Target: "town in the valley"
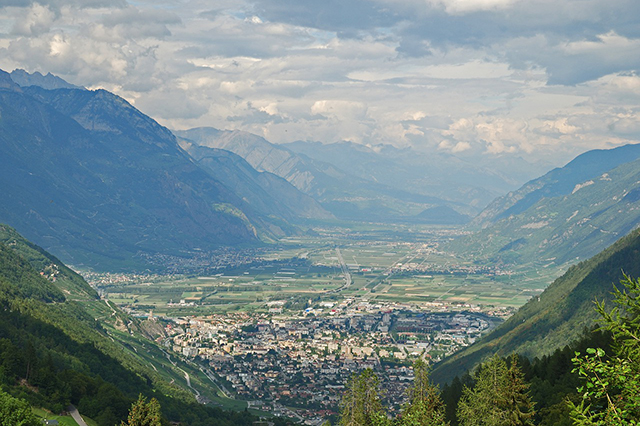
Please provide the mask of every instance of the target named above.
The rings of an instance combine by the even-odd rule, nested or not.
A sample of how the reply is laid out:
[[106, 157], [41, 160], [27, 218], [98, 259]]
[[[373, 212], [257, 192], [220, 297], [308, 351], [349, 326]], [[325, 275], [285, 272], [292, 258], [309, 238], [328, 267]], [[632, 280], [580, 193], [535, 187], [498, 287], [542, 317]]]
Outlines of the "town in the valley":
[[175, 354], [198, 363], [215, 384], [228, 396], [248, 401], [250, 407], [314, 424], [336, 413], [346, 382], [352, 374], [366, 368], [371, 368], [378, 373], [385, 396], [390, 406], [401, 407], [408, 386], [413, 378], [411, 365], [418, 357], [432, 363], [473, 342], [482, 334], [494, 327], [499, 318], [489, 316], [472, 307], [463, 312], [449, 312], [448, 305], [433, 305], [430, 310], [417, 310], [412, 306], [393, 304], [373, 304], [363, 300], [348, 299], [337, 304], [330, 302], [322, 304], [320, 309], [308, 308], [296, 315], [282, 315], [282, 302], [269, 304], [269, 313], [253, 315], [246, 313], [170, 318], [150, 318], [165, 325], [164, 345]]
[[[231, 254], [232, 265], [209, 274], [188, 276], [85, 274], [107, 303], [115, 303], [147, 326], [168, 355], [196, 365], [226, 398], [245, 401], [249, 408], [269, 415], [286, 416], [311, 425], [319, 424], [337, 414], [345, 386], [351, 375], [369, 367], [377, 373], [388, 406], [401, 407], [413, 378], [412, 363], [420, 358], [432, 364], [472, 343], [512, 314], [517, 307], [541, 292], [537, 280], [497, 268], [450, 260], [435, 245], [420, 243], [395, 243], [365, 244], [357, 243], [340, 248], [333, 246], [302, 253], [282, 252], [281, 258], [259, 259]], [[192, 388], [202, 402], [216, 404]], [[448, 260], [445, 264], [433, 262], [433, 255]]]

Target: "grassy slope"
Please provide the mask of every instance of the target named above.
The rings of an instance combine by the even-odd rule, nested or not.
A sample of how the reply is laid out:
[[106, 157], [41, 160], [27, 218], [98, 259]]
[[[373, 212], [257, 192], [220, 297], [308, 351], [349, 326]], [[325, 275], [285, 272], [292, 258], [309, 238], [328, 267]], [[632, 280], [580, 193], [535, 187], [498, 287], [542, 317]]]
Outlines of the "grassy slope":
[[[54, 415], [44, 410], [37, 408], [33, 409], [34, 414], [43, 420], [57, 420], [61, 426], [78, 426], [77, 422], [69, 415], [62, 416], [58, 415]], [[95, 422], [86, 416], [82, 416], [88, 426], [98, 426]]]

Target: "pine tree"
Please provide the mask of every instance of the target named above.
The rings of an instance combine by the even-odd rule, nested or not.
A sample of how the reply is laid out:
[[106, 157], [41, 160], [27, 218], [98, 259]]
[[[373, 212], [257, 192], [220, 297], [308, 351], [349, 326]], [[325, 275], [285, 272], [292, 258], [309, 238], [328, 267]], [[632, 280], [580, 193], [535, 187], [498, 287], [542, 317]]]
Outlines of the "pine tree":
[[482, 365], [476, 375], [476, 386], [472, 389], [465, 387], [458, 406], [458, 417], [460, 426], [533, 426], [532, 418], [534, 414], [533, 405], [528, 394], [528, 386], [524, 381], [523, 376], [517, 365], [516, 358], [512, 357], [511, 368], [500, 356], [494, 355], [487, 363]]
[[445, 407], [440, 396], [438, 388], [430, 383], [428, 375], [428, 368], [425, 362], [420, 359], [413, 364], [414, 378], [413, 384], [408, 390], [409, 401], [405, 405], [402, 410], [399, 422], [401, 426], [444, 426], [449, 424], [445, 420]]
[[160, 405], [157, 399], [153, 398], [147, 403], [145, 397], [140, 394], [138, 400], [132, 404], [128, 417], [128, 423], [121, 422], [121, 426], [161, 426], [161, 420]]
[[529, 385], [525, 382], [524, 375], [518, 364], [518, 357], [514, 354], [511, 358], [511, 364], [507, 372], [507, 384], [504, 395], [507, 409], [507, 417], [510, 425], [533, 425], [534, 405], [528, 393]]
[[340, 404], [340, 413], [339, 426], [385, 426], [390, 424], [380, 400], [381, 394], [379, 380], [372, 369], [365, 369], [358, 375], [353, 375], [350, 379], [347, 385], [347, 389]]

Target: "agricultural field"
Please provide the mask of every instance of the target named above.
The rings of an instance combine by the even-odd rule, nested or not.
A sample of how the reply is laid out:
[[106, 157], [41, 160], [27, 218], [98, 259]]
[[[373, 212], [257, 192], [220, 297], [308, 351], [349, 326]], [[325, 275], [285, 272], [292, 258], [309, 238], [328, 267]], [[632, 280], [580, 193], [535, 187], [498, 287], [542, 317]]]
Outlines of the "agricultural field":
[[[230, 266], [205, 275], [187, 275], [123, 278], [99, 285], [100, 290], [112, 302], [140, 312], [151, 311], [158, 315], [198, 315], [236, 311], [251, 313], [286, 311], [298, 311], [322, 302], [335, 302], [350, 298], [365, 298], [372, 301], [432, 306], [453, 305], [459, 306], [472, 305], [517, 308], [539, 294], [560, 272], [552, 268], [530, 266], [519, 270], [503, 270], [496, 266], [475, 264], [472, 259], [462, 259], [439, 249], [440, 243], [449, 239], [455, 231], [442, 228], [409, 229], [398, 226], [394, 228], [350, 229], [341, 228], [319, 229], [314, 236], [284, 239], [277, 245], [263, 251], [258, 262]], [[395, 239], [403, 235], [407, 241]]]

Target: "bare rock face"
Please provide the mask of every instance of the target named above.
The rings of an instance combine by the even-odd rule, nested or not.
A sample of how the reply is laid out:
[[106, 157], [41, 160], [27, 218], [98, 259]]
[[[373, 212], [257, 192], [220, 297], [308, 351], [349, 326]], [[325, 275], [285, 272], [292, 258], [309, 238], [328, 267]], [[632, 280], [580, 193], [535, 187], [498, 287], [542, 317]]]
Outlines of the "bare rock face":
[[21, 69], [16, 69], [10, 73], [12, 80], [21, 87], [38, 86], [48, 90], [61, 89], [84, 89], [82, 87], [71, 84], [60, 78], [49, 73], [44, 75], [39, 72], [29, 73]]
[[2, 70], [0, 70], [0, 90], [10, 91], [17, 92], [21, 92], [20, 88], [12, 79], [10, 74]]

